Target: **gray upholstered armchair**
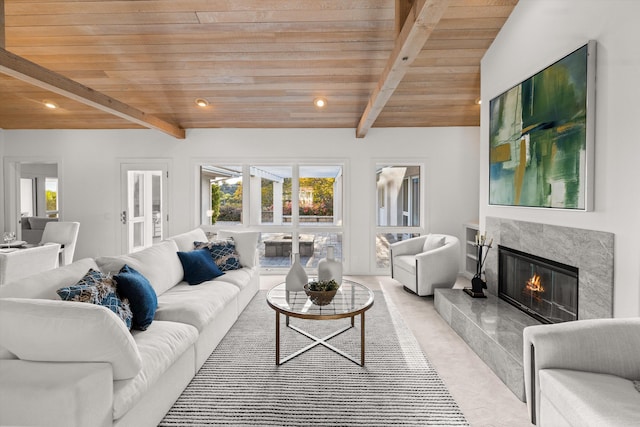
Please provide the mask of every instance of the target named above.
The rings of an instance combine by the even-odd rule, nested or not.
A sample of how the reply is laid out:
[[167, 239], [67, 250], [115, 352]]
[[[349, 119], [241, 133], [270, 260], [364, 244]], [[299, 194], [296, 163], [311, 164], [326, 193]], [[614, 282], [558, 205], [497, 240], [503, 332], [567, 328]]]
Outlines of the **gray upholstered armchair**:
[[538, 325], [525, 328], [523, 334], [523, 361], [526, 398], [532, 422], [540, 426], [640, 426], [640, 324], [640, 318], [622, 319], [609, 319], [583, 320], [550, 325]]
[[437, 287], [452, 287], [455, 283], [459, 272], [460, 246], [458, 237], [441, 234], [428, 234], [390, 244], [391, 256], [391, 276], [403, 284], [406, 289], [420, 296], [432, 295]]

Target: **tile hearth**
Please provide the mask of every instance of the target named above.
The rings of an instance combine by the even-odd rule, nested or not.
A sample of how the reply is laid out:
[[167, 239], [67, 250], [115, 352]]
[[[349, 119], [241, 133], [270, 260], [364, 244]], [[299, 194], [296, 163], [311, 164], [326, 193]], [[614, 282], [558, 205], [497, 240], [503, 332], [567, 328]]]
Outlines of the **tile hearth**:
[[487, 293], [487, 298], [472, 298], [460, 289], [436, 289], [434, 296], [435, 309], [449, 325], [474, 351], [521, 401], [525, 402], [525, 395], [523, 369], [522, 331], [527, 326], [540, 324], [540, 322], [493, 295]]

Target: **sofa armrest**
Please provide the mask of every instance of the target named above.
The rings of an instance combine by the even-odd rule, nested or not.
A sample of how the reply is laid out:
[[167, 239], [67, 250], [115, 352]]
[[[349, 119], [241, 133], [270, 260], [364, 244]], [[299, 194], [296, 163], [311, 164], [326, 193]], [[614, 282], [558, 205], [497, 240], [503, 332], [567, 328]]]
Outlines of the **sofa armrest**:
[[600, 319], [582, 320], [550, 325], [538, 325], [525, 328], [523, 334], [523, 361], [526, 399], [532, 422], [539, 418], [539, 408], [537, 404], [540, 400], [540, 391], [538, 373], [540, 369], [566, 369], [614, 375], [631, 380], [640, 380], [640, 317], [630, 319]]
[[424, 235], [404, 240], [394, 243], [390, 245], [391, 253], [392, 257], [404, 255], [415, 255], [421, 252], [423, 248], [425, 240], [427, 239], [428, 235]]
[[122, 320], [108, 308], [88, 303], [69, 301], [14, 298], [0, 298], [0, 345], [20, 359], [26, 361], [51, 362], [108, 362], [112, 367], [114, 379], [127, 379], [135, 377], [141, 369], [142, 361], [136, 342]]
[[111, 426], [113, 417], [112, 403], [113, 399], [113, 381], [111, 365], [107, 363], [67, 363], [33, 362], [18, 360], [0, 360], [0, 425], [38, 425], [75, 427], [90, 426]]

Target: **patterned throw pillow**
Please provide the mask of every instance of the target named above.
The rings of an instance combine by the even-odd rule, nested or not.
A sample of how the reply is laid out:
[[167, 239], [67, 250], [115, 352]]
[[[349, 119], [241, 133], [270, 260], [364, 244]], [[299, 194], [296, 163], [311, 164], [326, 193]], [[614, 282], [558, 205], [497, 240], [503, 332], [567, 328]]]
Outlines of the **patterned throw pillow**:
[[131, 329], [133, 316], [127, 299], [120, 299], [116, 292], [116, 287], [114, 282], [111, 277], [105, 275], [99, 271], [90, 269], [83, 278], [73, 286], [65, 287], [58, 289], [57, 293], [62, 300], [84, 302], [103, 306], [108, 308], [112, 311], [124, 322], [128, 329]]
[[223, 240], [215, 240], [208, 242], [194, 242], [194, 246], [195, 250], [204, 248], [208, 249], [215, 262], [222, 272], [232, 270], [234, 270], [242, 268], [239, 259], [239, 255], [236, 250], [234, 241], [231, 239], [227, 239]]

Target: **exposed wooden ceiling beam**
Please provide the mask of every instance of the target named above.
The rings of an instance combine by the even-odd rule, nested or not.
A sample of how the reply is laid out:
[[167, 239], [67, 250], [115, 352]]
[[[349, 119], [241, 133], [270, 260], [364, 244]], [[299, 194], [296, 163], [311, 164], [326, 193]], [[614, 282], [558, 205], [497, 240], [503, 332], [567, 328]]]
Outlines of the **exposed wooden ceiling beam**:
[[6, 45], [5, 38], [5, 9], [4, 0], [0, 0], [0, 48], [4, 49]]
[[92, 89], [66, 77], [16, 55], [1, 47], [0, 52], [0, 72], [20, 80], [95, 108], [148, 128], [156, 129], [180, 139], [185, 139], [185, 130], [174, 124], [165, 121], [155, 116], [146, 113], [138, 109]]
[[392, 52], [383, 71], [376, 87], [370, 97], [366, 108], [359, 122], [356, 132], [356, 138], [363, 138], [371, 127], [413, 62], [417, 57], [428, 38], [448, 7], [449, 0], [415, 0], [400, 33], [397, 38]]
[[399, 35], [406, 21], [407, 17], [410, 12], [415, 0], [396, 0], [395, 5], [395, 22], [396, 36]]

